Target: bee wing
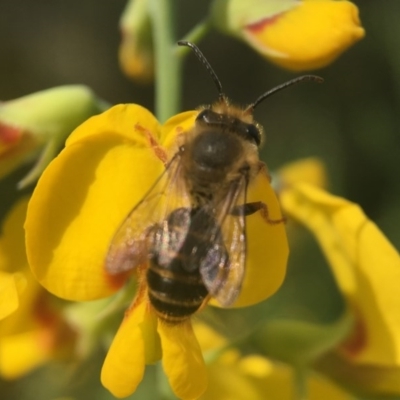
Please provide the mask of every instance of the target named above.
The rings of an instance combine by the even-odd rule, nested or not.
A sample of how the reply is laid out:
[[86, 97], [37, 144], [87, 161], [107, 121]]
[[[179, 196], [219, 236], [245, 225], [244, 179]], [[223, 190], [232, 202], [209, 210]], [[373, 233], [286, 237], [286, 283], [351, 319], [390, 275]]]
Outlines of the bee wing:
[[[132, 210], [117, 230], [110, 244], [105, 264], [106, 270], [109, 274], [114, 275], [131, 270], [147, 261], [153, 251], [161, 252], [160, 256], [168, 261], [168, 257], [175, 257], [169, 244], [172, 229], [168, 221], [168, 217], [171, 212], [179, 208], [190, 208], [190, 202], [185, 183], [180, 179], [181, 171], [180, 154], [176, 153], [164, 171], [143, 198]], [[185, 239], [189, 223], [180, 225], [179, 235], [174, 235], [174, 249], [179, 249], [181, 241]], [[163, 254], [162, 249], [165, 249]]]
[[245, 273], [246, 251], [246, 218], [243, 205], [246, 203], [246, 195], [248, 179], [244, 174], [240, 179], [232, 184], [227, 196], [216, 208], [218, 213], [215, 216], [216, 223], [211, 225], [209, 230], [205, 233], [206, 237], [211, 238], [211, 245], [200, 263], [200, 271], [203, 281], [209, 292], [222, 306], [228, 306], [232, 305], [239, 295]]

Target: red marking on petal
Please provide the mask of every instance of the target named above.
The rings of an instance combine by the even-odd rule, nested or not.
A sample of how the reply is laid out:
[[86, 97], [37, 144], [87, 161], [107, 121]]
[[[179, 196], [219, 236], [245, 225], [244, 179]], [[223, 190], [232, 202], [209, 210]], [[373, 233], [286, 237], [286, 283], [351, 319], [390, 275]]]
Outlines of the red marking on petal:
[[148, 140], [150, 145], [154, 152], [158, 159], [159, 157], [160, 161], [162, 161], [164, 165], [166, 165], [168, 161], [168, 156], [164, 149], [160, 146], [157, 140], [151, 132], [142, 126], [136, 123], [135, 128], [141, 132], [144, 133]]
[[13, 144], [19, 141], [22, 135], [22, 130], [18, 128], [8, 125], [1, 123], [0, 124], [0, 142], [2, 142], [2, 144], [8, 145]]
[[108, 274], [104, 267], [103, 271], [105, 275], [105, 279], [112, 289], [117, 290], [121, 288], [129, 278], [132, 273], [132, 271], [125, 271], [118, 274]]
[[51, 296], [45, 291], [41, 291], [36, 299], [35, 303], [33, 307], [33, 311], [37, 321], [43, 326], [49, 327], [54, 325], [59, 317], [55, 311], [54, 311], [50, 305]]
[[124, 318], [128, 317], [132, 310], [137, 307], [144, 301], [146, 301], [146, 305], [147, 311], [150, 311], [151, 306], [150, 302], [148, 298], [147, 287], [147, 282], [144, 275], [143, 274], [147, 268], [148, 267], [142, 267], [141, 269], [141, 273], [135, 297], [131, 304], [125, 312]]
[[339, 351], [342, 352], [349, 357], [354, 357], [358, 355], [367, 345], [367, 332], [366, 327], [362, 318], [360, 314], [356, 312], [355, 317], [355, 323], [353, 329], [351, 333], [339, 347]]
[[281, 13], [275, 15], [271, 17], [265, 18], [252, 24], [245, 26], [245, 29], [253, 33], [259, 33], [259, 32], [264, 30], [269, 26], [277, 22], [277, 20], [285, 13]]
[[39, 295], [34, 305], [33, 312], [37, 321], [41, 327], [41, 331], [38, 334], [38, 345], [45, 351], [56, 351], [58, 355], [68, 358], [72, 356], [73, 352], [73, 347], [77, 339], [78, 335], [75, 329], [71, 326], [63, 319], [59, 309], [52, 304], [53, 297], [46, 292], [42, 291]]

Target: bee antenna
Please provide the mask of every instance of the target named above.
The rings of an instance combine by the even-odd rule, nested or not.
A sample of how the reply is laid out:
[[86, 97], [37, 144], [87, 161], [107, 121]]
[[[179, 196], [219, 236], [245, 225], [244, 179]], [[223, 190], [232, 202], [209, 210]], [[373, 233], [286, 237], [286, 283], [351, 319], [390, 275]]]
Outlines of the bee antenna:
[[212, 67], [198, 47], [194, 44], [190, 42], [181, 40], [176, 43], [180, 46], [186, 46], [192, 49], [194, 53], [202, 64], [203, 64], [211, 76], [217, 88], [220, 101], [227, 102], [227, 99], [225, 95], [222, 90], [222, 85], [220, 81]]
[[288, 81], [269, 90], [260, 96], [251, 104], [246, 108], [245, 112], [252, 112], [258, 104], [262, 102], [263, 100], [279, 91], [280, 91], [288, 87], [301, 82], [311, 81], [319, 83], [321, 83], [325, 80], [321, 77], [316, 75], [305, 75], [293, 79]]

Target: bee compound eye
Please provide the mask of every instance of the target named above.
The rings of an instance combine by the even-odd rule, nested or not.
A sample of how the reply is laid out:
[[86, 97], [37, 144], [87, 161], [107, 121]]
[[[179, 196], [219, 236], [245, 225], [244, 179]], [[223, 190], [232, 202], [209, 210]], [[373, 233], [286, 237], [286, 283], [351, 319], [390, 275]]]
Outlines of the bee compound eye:
[[207, 109], [201, 111], [196, 118], [196, 122], [200, 122], [205, 124], [209, 124], [210, 122], [210, 117], [213, 112], [211, 110]]
[[229, 119], [226, 115], [215, 112], [210, 109], [205, 109], [199, 113], [196, 119], [196, 122], [199, 122], [207, 126], [220, 126], [224, 127], [228, 125], [230, 123]]
[[250, 123], [247, 127], [246, 131], [248, 138], [249, 139], [254, 141], [257, 146], [259, 146], [261, 143], [261, 134], [259, 130], [255, 125], [251, 124]]

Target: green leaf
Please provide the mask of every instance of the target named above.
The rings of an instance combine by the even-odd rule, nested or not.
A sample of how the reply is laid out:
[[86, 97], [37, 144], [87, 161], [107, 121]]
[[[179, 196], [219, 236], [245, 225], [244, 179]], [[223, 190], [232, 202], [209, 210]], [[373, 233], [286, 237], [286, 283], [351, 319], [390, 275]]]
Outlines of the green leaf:
[[350, 311], [346, 310], [341, 317], [331, 324], [320, 324], [303, 320], [289, 319], [275, 319], [267, 321], [256, 330], [252, 337], [254, 343], [262, 354], [280, 361], [286, 362], [297, 367], [309, 365], [315, 360], [341, 342], [348, 334], [352, 328], [354, 320]]

